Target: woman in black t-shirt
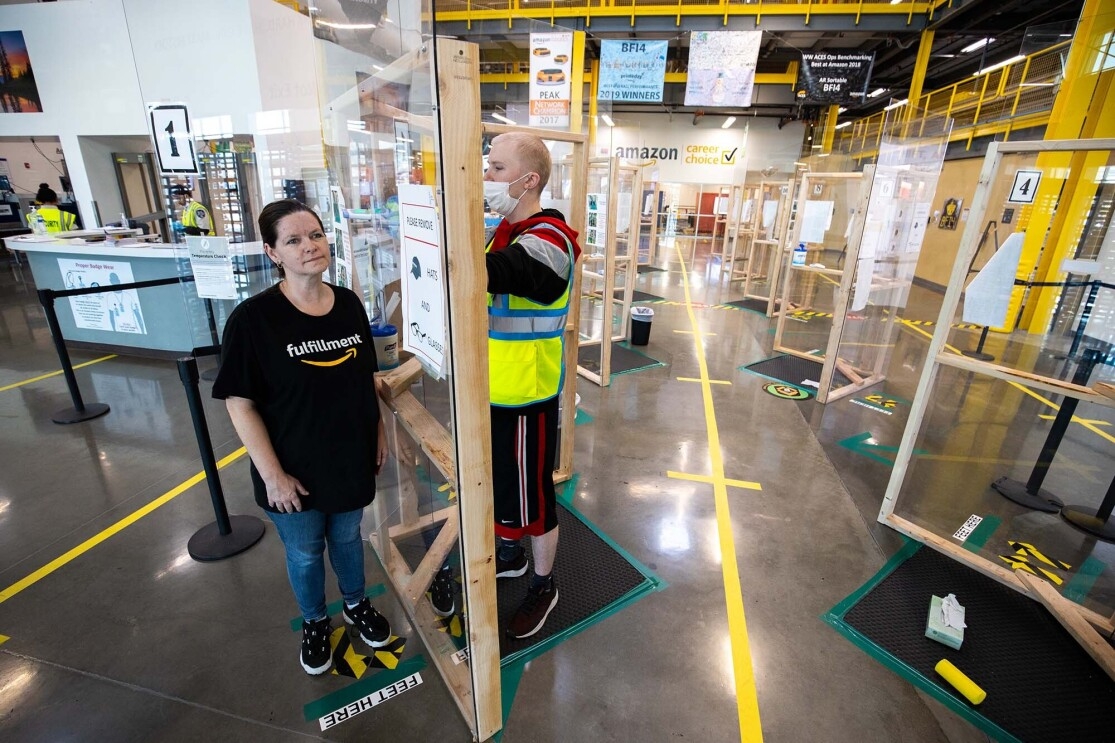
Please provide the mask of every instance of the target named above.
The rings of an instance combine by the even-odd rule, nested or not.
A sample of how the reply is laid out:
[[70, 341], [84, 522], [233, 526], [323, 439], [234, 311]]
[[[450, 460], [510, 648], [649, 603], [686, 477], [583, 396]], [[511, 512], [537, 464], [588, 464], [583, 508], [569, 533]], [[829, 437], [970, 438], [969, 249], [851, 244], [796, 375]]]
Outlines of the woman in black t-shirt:
[[319, 216], [296, 200], [282, 200], [265, 206], [258, 219], [265, 252], [280, 270], [281, 282], [242, 303], [231, 315], [224, 330], [221, 365], [212, 396], [224, 400], [234, 426], [250, 455], [255, 499], [273, 521], [285, 548], [289, 580], [303, 616], [301, 664], [308, 674], [322, 674], [331, 667], [330, 620], [325, 606], [325, 545], [344, 600], [343, 617], [370, 647], [384, 647], [392, 637], [388, 621], [373, 608], [365, 595], [364, 556], [360, 525], [363, 510], [375, 496], [375, 477], [387, 459], [387, 447], [373, 382], [377, 363], [364, 304], [352, 291], [323, 282], [322, 277], [330, 262], [329, 246]]

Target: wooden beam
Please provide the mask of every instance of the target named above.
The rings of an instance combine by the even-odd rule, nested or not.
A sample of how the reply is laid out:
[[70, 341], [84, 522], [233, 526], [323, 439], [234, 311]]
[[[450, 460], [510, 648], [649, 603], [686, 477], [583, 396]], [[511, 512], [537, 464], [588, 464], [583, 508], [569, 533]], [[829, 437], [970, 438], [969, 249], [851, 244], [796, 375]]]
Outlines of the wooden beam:
[[[1029, 590], [1020, 577], [1021, 573], [992, 562], [978, 554], [967, 550], [904, 518], [891, 513], [880, 521], [902, 533], [989, 577], [1006, 586], [1022, 593], [1029, 594]], [[1108, 618], [1082, 606], [1071, 604], [1073, 609], [1100, 632], [1109, 635], [1115, 634], [1115, 618]]]
[[389, 401], [408, 389], [421, 378], [424, 373], [420, 362], [416, 357], [412, 357], [395, 369], [383, 372], [379, 372], [375, 375], [377, 390], [382, 399]]
[[1098, 390], [1061, 380], [949, 353], [940, 353], [937, 358], [938, 364], [981, 374], [1010, 382], [1015, 382], [1027, 387], [1036, 388], [1054, 394], [1065, 395], [1110, 407], [1115, 407], [1115, 400], [1099, 393]]
[[454, 443], [446, 430], [411, 392], [407, 391], [392, 400], [390, 405], [396, 414], [401, 425], [421, 447], [424, 452], [446, 480], [451, 483], [456, 483], [456, 467], [454, 457]]
[[1059, 594], [1051, 585], [1034, 575], [1018, 570], [1018, 576], [1030, 595], [1044, 605], [1046, 608], [1107, 674], [1110, 678], [1115, 679], [1115, 649], [1102, 638], [1089, 623], [1085, 621], [1075, 609], [1075, 605]]
[[460, 522], [459, 509], [451, 508], [447, 518], [438, 535], [409, 579], [406, 591], [410, 600], [416, 604], [420, 601], [429, 587], [435, 575], [445, 563], [449, 555], [458, 543]]

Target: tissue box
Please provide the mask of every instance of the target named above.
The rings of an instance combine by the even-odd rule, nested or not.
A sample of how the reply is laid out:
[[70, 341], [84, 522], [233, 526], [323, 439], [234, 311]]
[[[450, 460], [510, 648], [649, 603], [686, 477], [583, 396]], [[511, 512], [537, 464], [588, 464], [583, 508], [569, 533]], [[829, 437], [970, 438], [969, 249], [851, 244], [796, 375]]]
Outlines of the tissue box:
[[[958, 649], [962, 646], [964, 632], [964, 628], [954, 628], [946, 625], [942, 622], [941, 605], [944, 598], [934, 595], [930, 605], [925, 636], [954, 649]], [[965, 614], [964, 607], [960, 606], [960, 619], [963, 623]]]

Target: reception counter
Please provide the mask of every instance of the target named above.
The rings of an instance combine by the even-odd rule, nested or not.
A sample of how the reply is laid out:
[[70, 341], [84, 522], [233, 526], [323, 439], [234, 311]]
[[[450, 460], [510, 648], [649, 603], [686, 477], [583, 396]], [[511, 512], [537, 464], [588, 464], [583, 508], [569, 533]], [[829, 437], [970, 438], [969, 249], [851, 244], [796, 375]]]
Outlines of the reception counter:
[[64, 340], [90, 343], [125, 351], [129, 349], [181, 353], [216, 343], [226, 318], [237, 303], [276, 280], [259, 242], [230, 245], [237, 295], [235, 301], [198, 298], [188, 252], [184, 244], [146, 243], [128, 235], [111, 244], [94, 236], [70, 237], [25, 235], [4, 240], [8, 249], [26, 254], [37, 288], [59, 291], [97, 286], [108, 287], [161, 279], [187, 279], [166, 285], [136, 289], [109, 289], [104, 292], [56, 299], [55, 308]]

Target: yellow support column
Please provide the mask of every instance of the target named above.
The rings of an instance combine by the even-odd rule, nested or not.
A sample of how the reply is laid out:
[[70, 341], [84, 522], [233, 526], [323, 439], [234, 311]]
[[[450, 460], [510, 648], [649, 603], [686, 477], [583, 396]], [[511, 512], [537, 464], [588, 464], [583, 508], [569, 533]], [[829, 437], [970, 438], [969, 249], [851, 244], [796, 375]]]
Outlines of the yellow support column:
[[597, 151], [597, 126], [599, 75], [599, 59], [593, 59], [591, 63], [590, 73], [591, 77], [588, 123], [588, 150], [590, 157], [595, 155]]
[[584, 87], [584, 70], [585, 32], [576, 30], [573, 34], [573, 42], [571, 66], [570, 91], [570, 131], [578, 133], [582, 131]]
[[822, 148], [821, 152], [825, 154], [831, 154], [833, 144], [835, 136], [838, 115], [840, 106], [836, 105], [830, 105], [827, 110], [822, 141]]
[[[1096, 168], [1106, 164], [1106, 158], [1092, 154], [1042, 153], [1035, 162], [1043, 177], [1033, 207], [1024, 210], [1018, 228], [1027, 230], [1017, 277], [1025, 280], [1032, 274], [1035, 282], [1056, 282], [1060, 276], [1060, 265], [1077, 243], [1083, 215], [1094, 195]], [[1069, 54], [1060, 90], [1056, 98], [1044, 139], [1055, 140], [1115, 136], [1115, 117], [1107, 110], [1114, 72], [1110, 64], [1111, 36], [1115, 31], [1115, 8], [1109, 0], [1086, 0]], [[1033, 287], [1019, 324], [1029, 333], [1045, 333], [1061, 291], [1058, 287]], [[1014, 291], [1008, 317], [1018, 317], [1023, 291]], [[1057, 178], [1067, 170], [1067, 178]]]
[[905, 134], [911, 121], [917, 116], [922, 114], [923, 108], [918, 105], [922, 92], [935, 35], [935, 30], [929, 29], [922, 32], [917, 56], [908, 94], [908, 102], [905, 108], [906, 125], [903, 130]]

